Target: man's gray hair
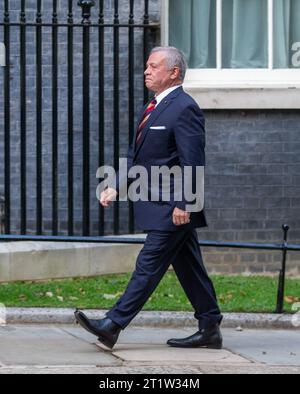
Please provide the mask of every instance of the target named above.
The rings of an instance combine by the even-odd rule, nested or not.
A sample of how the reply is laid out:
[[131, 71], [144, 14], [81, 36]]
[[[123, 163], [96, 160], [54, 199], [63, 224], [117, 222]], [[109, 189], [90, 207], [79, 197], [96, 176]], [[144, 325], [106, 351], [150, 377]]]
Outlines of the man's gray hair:
[[150, 55], [157, 52], [165, 52], [167, 56], [166, 57], [167, 64], [170, 69], [174, 67], [178, 67], [180, 71], [179, 79], [183, 82], [186, 74], [186, 72], [188, 65], [183, 53], [178, 49], [174, 47], [154, 47], [151, 52]]

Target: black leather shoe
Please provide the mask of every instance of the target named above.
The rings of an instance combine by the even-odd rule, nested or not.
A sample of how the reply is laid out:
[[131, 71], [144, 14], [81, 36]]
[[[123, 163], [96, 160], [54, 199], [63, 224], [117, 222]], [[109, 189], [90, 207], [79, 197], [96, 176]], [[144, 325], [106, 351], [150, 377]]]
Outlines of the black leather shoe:
[[203, 347], [211, 349], [222, 349], [223, 339], [220, 331], [219, 324], [210, 328], [201, 330], [189, 337], [181, 339], [172, 339], [168, 340], [167, 344], [172, 347], [191, 348]]
[[99, 320], [92, 319], [88, 319], [83, 312], [76, 310], [74, 314], [77, 322], [85, 329], [91, 333], [97, 336], [99, 341], [111, 349], [113, 348], [118, 339], [119, 335], [121, 331], [121, 327], [112, 321], [110, 319], [106, 318]]

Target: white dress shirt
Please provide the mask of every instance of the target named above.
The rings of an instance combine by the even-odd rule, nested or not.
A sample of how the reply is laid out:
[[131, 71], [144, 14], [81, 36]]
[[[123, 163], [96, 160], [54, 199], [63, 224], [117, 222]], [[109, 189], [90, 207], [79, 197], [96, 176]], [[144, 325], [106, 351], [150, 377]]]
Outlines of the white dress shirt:
[[161, 101], [173, 91], [178, 88], [182, 86], [183, 85], [177, 85], [167, 89], [161, 93], [157, 96], [156, 95], [155, 99], [157, 102], [156, 106], [160, 104]]

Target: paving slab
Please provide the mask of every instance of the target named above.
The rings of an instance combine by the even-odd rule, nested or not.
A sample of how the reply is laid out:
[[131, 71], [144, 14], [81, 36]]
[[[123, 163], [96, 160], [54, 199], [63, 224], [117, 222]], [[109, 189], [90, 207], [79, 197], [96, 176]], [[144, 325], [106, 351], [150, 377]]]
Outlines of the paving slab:
[[133, 362], [141, 364], [154, 363], [158, 362], [162, 365], [168, 365], [171, 363], [174, 365], [181, 365], [188, 360], [189, 364], [210, 363], [228, 363], [232, 364], [236, 363], [240, 364], [249, 363], [251, 362], [242, 357], [234, 354], [229, 351], [225, 350], [199, 349], [181, 349], [169, 347], [165, 345], [150, 345], [140, 344], [136, 345], [132, 344], [121, 344], [116, 346], [113, 352], [113, 355], [127, 362]]
[[223, 330], [226, 341], [225, 342], [225, 346], [234, 352], [254, 361], [270, 365], [290, 365], [300, 366], [300, 331], [290, 330], [246, 330], [239, 332], [226, 329], [227, 330]]
[[[166, 341], [171, 338], [178, 337], [186, 337], [193, 333], [191, 330], [185, 329], [178, 330], [172, 329], [151, 328], [151, 330], [144, 328], [132, 328], [129, 330], [125, 330], [120, 337], [120, 339], [114, 348], [112, 354], [127, 363], [151, 364], [159, 362], [162, 365], [182, 365], [187, 360], [190, 365], [194, 364], [198, 365], [203, 362], [237, 363], [241, 364], [250, 362], [245, 358], [234, 354], [226, 349], [222, 350], [202, 349], [182, 349], [170, 347], [166, 345]], [[98, 346], [103, 349], [108, 349], [99, 343]]]
[[[119, 343], [126, 344], [166, 344], [167, 340], [174, 337], [184, 337], [190, 334], [192, 331], [191, 329], [181, 328], [182, 329], [174, 328], [166, 328], [162, 329], [159, 327], [147, 327], [130, 327], [125, 330], [121, 331], [118, 342], [117, 347]], [[90, 342], [95, 342], [96, 337], [80, 327], [79, 325], [63, 325], [62, 329], [74, 336]]]
[[105, 346], [95, 340], [96, 337], [86, 331], [73, 326], [64, 327], [64, 330], [75, 337], [94, 343], [101, 351], [110, 352], [114, 356], [127, 363], [149, 364], [161, 363], [159, 365], [167, 365], [171, 362], [175, 365], [181, 365], [186, 359], [190, 365], [205, 361], [206, 362], [212, 362], [247, 363], [248, 361], [241, 357], [237, 356], [226, 350], [221, 351], [204, 349], [184, 349], [172, 348], [166, 345], [167, 340], [173, 337], [185, 337], [189, 335], [191, 330], [183, 329], [166, 329], [162, 330], [159, 328], [131, 328], [121, 332], [118, 342], [112, 351]]
[[92, 343], [74, 337], [63, 330], [59, 327], [35, 326], [29, 326], [24, 325], [20, 326], [10, 326], [0, 327], [0, 361], [3, 366], [14, 365], [19, 366], [34, 365], [45, 366], [50, 365], [54, 366], [57, 365], [61, 366], [68, 365], [92, 366], [97, 365], [108, 365], [112, 366], [120, 364], [120, 361], [108, 353], [102, 352]]

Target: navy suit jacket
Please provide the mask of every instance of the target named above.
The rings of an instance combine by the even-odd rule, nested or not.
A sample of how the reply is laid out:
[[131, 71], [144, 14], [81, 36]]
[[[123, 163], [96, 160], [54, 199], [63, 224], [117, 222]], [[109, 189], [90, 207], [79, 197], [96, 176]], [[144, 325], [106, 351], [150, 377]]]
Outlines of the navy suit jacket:
[[[149, 189], [151, 189], [151, 166], [166, 166], [170, 168], [174, 166], [191, 166], [194, 170], [196, 166], [205, 166], [205, 123], [202, 111], [194, 100], [180, 87], [173, 91], [156, 106], [145, 125], [139, 143], [136, 147], [136, 131], [131, 145], [128, 152], [128, 172], [132, 166], [142, 166], [147, 169], [149, 176]], [[143, 231], [156, 230], [174, 231], [183, 226], [174, 226], [172, 216], [175, 207], [185, 210], [187, 200], [177, 201], [171, 192], [170, 201], [140, 201], [134, 202], [134, 209], [136, 225]], [[192, 212], [190, 225], [194, 228], [207, 226], [204, 210], [197, 212]], [[119, 190], [121, 180], [117, 180], [117, 190]], [[197, 180], [193, 171], [193, 184]], [[128, 183], [132, 183], [135, 179], [127, 179]], [[138, 122], [140, 123], [145, 107], [142, 112]], [[174, 185], [171, 178], [171, 191]]]

